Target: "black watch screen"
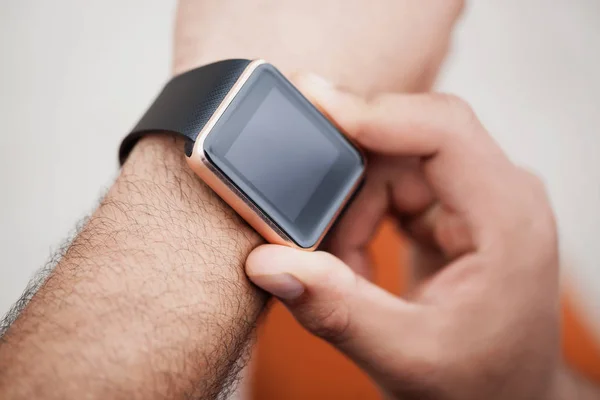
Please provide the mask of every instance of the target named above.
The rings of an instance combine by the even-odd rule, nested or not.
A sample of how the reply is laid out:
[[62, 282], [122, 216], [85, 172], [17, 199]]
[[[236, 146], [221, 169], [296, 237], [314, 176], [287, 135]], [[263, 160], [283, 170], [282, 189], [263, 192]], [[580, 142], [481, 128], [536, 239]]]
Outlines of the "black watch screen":
[[330, 225], [336, 214], [361, 177], [365, 167], [360, 153], [333, 124], [306, 99], [297, 89], [269, 64], [260, 65], [227, 108], [207, 137], [205, 143], [206, 155], [228, 178], [237, 187], [300, 247], [308, 248], [315, 244]]

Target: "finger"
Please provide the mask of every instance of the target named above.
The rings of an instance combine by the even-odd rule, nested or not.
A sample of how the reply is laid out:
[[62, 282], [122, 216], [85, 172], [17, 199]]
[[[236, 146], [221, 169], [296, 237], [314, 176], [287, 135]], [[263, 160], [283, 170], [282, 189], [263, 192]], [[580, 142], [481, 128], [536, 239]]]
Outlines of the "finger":
[[405, 221], [405, 229], [414, 237], [422, 243], [429, 243], [436, 246], [445, 256], [449, 260], [454, 259], [474, 249], [474, 243], [470, 231], [464, 220], [438, 203], [433, 206], [422, 214]]
[[370, 263], [367, 247], [381, 221], [386, 214], [389, 204], [387, 186], [387, 182], [377, 175], [377, 168], [368, 170], [364, 186], [330, 232], [324, 245], [324, 249], [338, 257], [357, 273], [365, 278], [370, 279], [371, 272]]
[[371, 157], [368, 162], [369, 166], [364, 187], [337, 223], [328, 236], [324, 248], [339, 258], [347, 264], [356, 272], [368, 278], [370, 270], [370, 259], [367, 249], [384, 217], [392, 210], [404, 216], [417, 215], [434, 203], [433, 194], [422, 176], [417, 159], [413, 158], [383, 157]]
[[411, 216], [420, 214], [432, 206], [436, 201], [435, 195], [425, 178], [421, 166], [421, 160], [416, 157], [398, 158], [400, 157], [385, 157], [383, 161], [391, 165], [388, 174], [387, 179], [391, 188], [391, 202], [395, 212], [403, 216]]
[[327, 239], [325, 249], [339, 258], [359, 274], [369, 279], [371, 274], [370, 259], [367, 248], [376, 231], [389, 209], [389, 187], [386, 172], [386, 167], [379, 159], [369, 160], [369, 167], [366, 172], [365, 182], [363, 187], [331, 231]]
[[[423, 282], [434, 276], [437, 272], [451, 261], [475, 249], [475, 245], [471, 234], [463, 219], [459, 218], [456, 214], [448, 211], [440, 203], [435, 203], [425, 211], [414, 216], [401, 218], [403, 230], [418, 244], [410, 248], [409, 277], [409, 287], [413, 289]], [[418, 291], [412, 294], [417, 295]]]
[[[254, 283], [282, 300], [300, 323], [311, 332], [329, 341], [356, 361], [364, 365], [380, 365], [396, 351], [395, 346], [410, 349], [410, 332], [416, 330], [420, 319], [415, 316], [420, 306], [404, 302], [357, 275], [336, 257], [324, 252], [306, 252], [278, 245], [264, 245], [254, 250], [249, 256], [246, 263], [246, 273]], [[397, 350], [396, 354], [401, 355], [403, 351]]]
[[437, 197], [453, 211], [473, 217], [476, 222], [485, 221], [492, 207], [511, 195], [505, 185], [512, 180], [506, 177], [514, 173], [515, 168], [481, 126], [470, 107], [458, 98], [440, 94], [384, 95], [369, 101], [335, 89], [318, 79], [304, 77], [295, 79], [300, 88], [320, 105], [332, 119], [342, 127], [350, 137], [369, 150], [379, 153], [420, 157], [423, 161], [423, 169], [426, 177]]
[[[366, 176], [370, 180], [377, 179], [379, 183], [391, 187], [393, 204], [401, 214], [413, 214], [421, 212], [431, 205], [434, 200], [434, 195], [430, 187], [425, 181], [420, 164], [421, 160], [417, 157], [407, 157], [403, 159], [392, 156], [386, 157], [376, 156], [375, 163], [370, 158], [369, 162], [370, 176]], [[336, 91], [338, 100], [341, 104], [338, 108], [343, 110], [343, 114], [352, 114], [354, 109], [360, 102], [357, 97], [335, 89], [329, 82], [319, 76], [299, 73], [295, 73], [290, 78], [297, 83], [299, 89], [323, 112], [334, 122], [338, 122], [337, 116], [331, 116], [325, 107], [327, 103], [322, 101], [323, 97], [329, 97], [329, 91]], [[347, 121], [343, 123], [345, 129], [352, 123]], [[357, 129], [346, 132], [352, 135]]]

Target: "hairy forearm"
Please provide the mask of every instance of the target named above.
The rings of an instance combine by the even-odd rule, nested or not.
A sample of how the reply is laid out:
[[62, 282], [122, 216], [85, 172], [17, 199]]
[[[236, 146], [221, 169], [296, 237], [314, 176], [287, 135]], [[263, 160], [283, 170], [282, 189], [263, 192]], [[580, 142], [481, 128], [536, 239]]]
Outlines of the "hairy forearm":
[[[240, 361], [266, 297], [252, 287], [243, 274], [242, 264], [250, 250], [261, 240], [193, 174], [185, 163], [181, 144], [169, 138], [153, 137], [140, 141], [116, 182], [42, 288], [0, 342], [0, 392], [3, 398], [78, 398], [82, 397], [137, 398], [213, 398]], [[447, 49], [450, 30], [461, 7], [462, 0], [436, 0], [425, 4], [412, 0], [315, 0], [307, 1], [289, 0], [261, 1], [260, 6], [248, 1], [184, 0], [179, 7], [174, 45], [174, 71], [180, 72], [226, 57], [266, 58], [287, 73], [298, 69], [316, 72], [354, 92], [367, 95], [380, 91], [415, 91], [428, 89]]]
[[135, 149], [117, 181], [49, 278], [20, 317], [6, 334], [0, 347], [0, 390], [5, 398], [18, 397], [73, 398], [86, 393], [114, 398], [213, 397], [245, 350], [249, 335], [266, 298], [245, 280], [242, 267], [246, 255], [260, 239], [187, 168], [182, 152], [182, 144], [171, 138], [150, 137], [144, 140]]

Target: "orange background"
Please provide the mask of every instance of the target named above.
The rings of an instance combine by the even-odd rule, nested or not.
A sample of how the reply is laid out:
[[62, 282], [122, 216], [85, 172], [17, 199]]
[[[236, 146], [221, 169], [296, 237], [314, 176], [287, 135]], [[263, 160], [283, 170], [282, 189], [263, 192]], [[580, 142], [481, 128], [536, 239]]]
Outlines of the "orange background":
[[[278, 303], [273, 306], [260, 330], [254, 365], [251, 393], [253, 399], [267, 400], [274, 399], [298, 400], [315, 399], [379, 399], [380, 396], [376, 388], [364, 374], [346, 358], [327, 344], [304, 331], [282, 305]], [[563, 326], [562, 324], [564, 354], [568, 362], [589, 377], [600, 383], [600, 350], [577, 312], [572, 300], [565, 296], [562, 308]], [[374, 279], [379, 285], [394, 293], [401, 293], [405, 282], [402, 269], [397, 266], [402, 264], [406, 255], [401, 240], [391, 223], [384, 223], [370, 248], [375, 266]]]

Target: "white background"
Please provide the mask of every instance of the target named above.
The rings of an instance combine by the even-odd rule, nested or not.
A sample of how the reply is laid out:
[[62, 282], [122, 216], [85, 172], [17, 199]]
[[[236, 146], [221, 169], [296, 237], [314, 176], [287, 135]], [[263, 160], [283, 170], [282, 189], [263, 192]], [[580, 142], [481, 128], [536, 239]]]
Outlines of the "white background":
[[[40, 268], [82, 217], [89, 213], [117, 173], [117, 147], [120, 139], [132, 126], [169, 75], [171, 39], [175, 2], [163, 0], [116, 0], [90, 1], [0, 0], [0, 240], [0, 314], [19, 296], [33, 272]], [[440, 89], [458, 94], [470, 101], [492, 133], [515, 160], [541, 173], [546, 180], [559, 220], [567, 282], [578, 290], [581, 305], [600, 333], [600, 59], [600, 3], [596, 0], [528, 0], [471, 1], [456, 38], [455, 48], [440, 83]]]

